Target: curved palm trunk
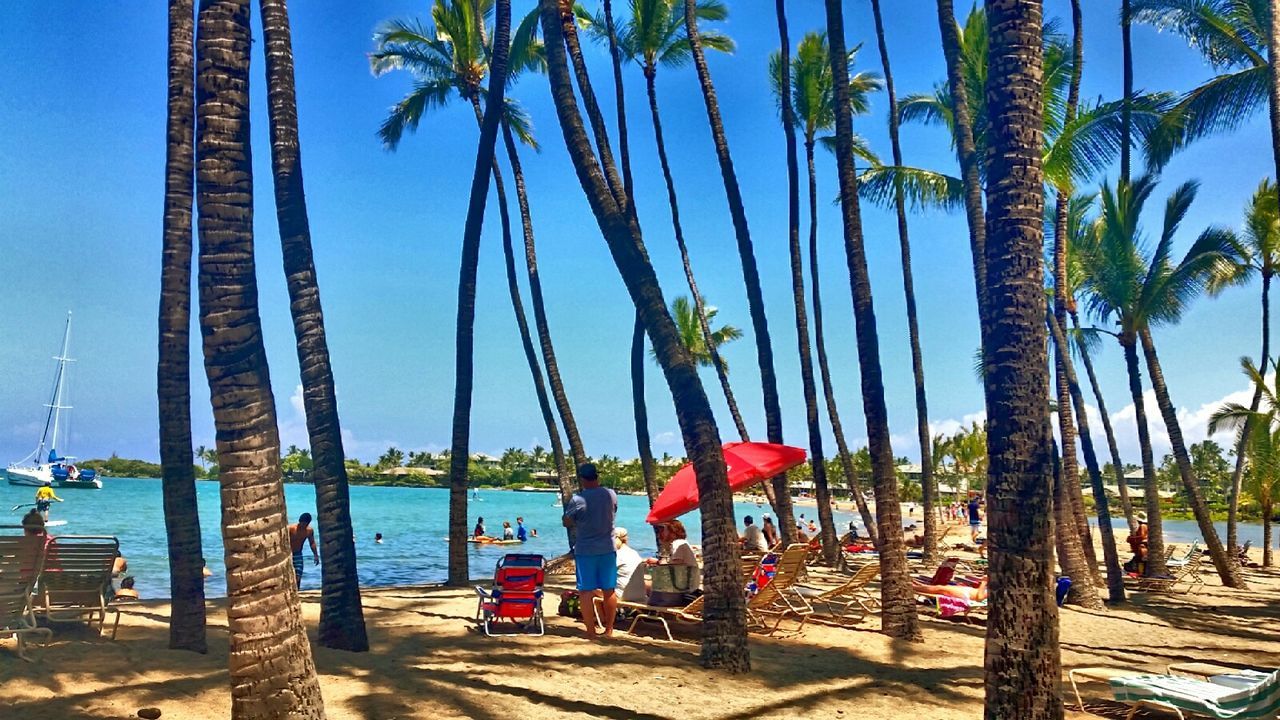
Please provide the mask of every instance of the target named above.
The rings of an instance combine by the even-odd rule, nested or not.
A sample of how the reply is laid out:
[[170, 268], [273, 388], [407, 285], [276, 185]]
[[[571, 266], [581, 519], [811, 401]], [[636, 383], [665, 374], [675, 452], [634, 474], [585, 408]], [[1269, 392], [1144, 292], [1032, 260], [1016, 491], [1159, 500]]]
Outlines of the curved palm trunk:
[[[979, 170], [981, 159], [977, 155], [971, 109], [968, 105], [967, 85], [963, 72], [960, 44], [961, 40], [952, 0], [937, 0], [938, 17], [952, 103], [955, 127], [955, 144], [964, 190], [964, 204], [968, 227], [981, 332], [985, 333], [990, 325], [986, 303], [987, 267], [984, 259], [987, 232], [983, 206], [983, 191]], [[985, 338], [981, 343], [986, 347]]]
[[1131, 106], [1133, 95], [1133, 60], [1131, 40], [1131, 9], [1130, 0], [1121, 0], [1120, 22], [1122, 37], [1122, 91], [1121, 126], [1122, 139], [1121, 143], [1120, 174], [1119, 185], [1128, 186], [1131, 174], [1132, 121]]
[[[644, 72], [658, 155], [666, 187], [671, 212], [674, 236], [680, 253], [685, 276], [693, 301], [700, 329], [732, 418], [742, 442], [749, 440], [748, 433], [729, 382], [725, 364], [721, 358], [706, 316], [705, 305], [696, 282], [683, 233], [675, 187], [666, 152], [656, 93], [656, 66], [646, 63]], [[770, 503], [775, 502], [771, 496]]]
[[1054, 466], [1054, 495], [1053, 510], [1055, 521], [1054, 535], [1058, 563], [1063, 573], [1073, 580], [1068, 597], [1069, 602], [1092, 609], [1102, 609], [1102, 602], [1098, 595], [1094, 571], [1086, 557], [1080, 535], [1076, 532], [1075, 517], [1070, 485], [1078, 483], [1078, 474], [1074, 456], [1068, 456], [1065, 438], [1071, 437], [1070, 453], [1074, 454], [1074, 420], [1070, 408], [1071, 401], [1060, 359], [1056, 358], [1058, 369], [1058, 405], [1059, 431], [1064, 439], [1062, 452]]
[[[562, 503], [567, 503], [573, 494], [576, 474], [568, 469], [558, 427], [552, 414], [540, 366], [533, 347], [514, 269], [514, 258], [508, 257], [508, 282], [514, 310], [534, 383], [539, 405], [550, 440]], [[526, 263], [532, 288], [538, 275], [532, 223], [525, 182], [517, 147], [509, 125], [503, 121], [501, 128], [504, 145], [512, 170], [521, 217]], [[573, 427], [572, 437], [577, 438], [577, 429], [563, 386], [559, 381], [559, 373], [542, 303], [541, 289], [538, 281], [538, 293], [531, 293], [535, 306], [535, 315], [543, 357], [548, 367], [556, 369], [552, 395], [556, 398], [565, 427]], [[501, 173], [495, 163], [494, 182], [499, 208], [505, 254], [510, 254], [512, 242], [507, 201]], [[586, 462], [580, 439], [575, 444], [571, 442], [571, 449], [576, 463]], [[574, 528], [567, 528], [571, 546], [574, 538]]]
[[190, 398], [190, 340], [192, 225], [194, 150], [194, 10], [192, 0], [171, 0], [169, 7], [168, 70], [169, 78], [165, 193], [157, 375], [160, 453], [163, 471], [162, 492], [169, 562], [171, 606], [169, 625], [169, 648], [206, 653], [206, 614], [200, 529], [193, 467]]
[[920, 640], [919, 625], [907, 570], [905, 552], [902, 539], [899, 497], [882, 381], [876, 321], [863, 240], [856, 176], [852, 152], [852, 120], [849, 98], [847, 58], [843, 12], [840, 0], [826, 0], [826, 16], [834, 91], [836, 150], [846, 259], [850, 276], [862, 393], [872, 465], [880, 540], [882, 613], [882, 631], [889, 636]]
[[652, 454], [645, 396], [645, 381], [644, 377], [645, 355], [644, 351], [646, 335], [642, 317], [637, 313], [633, 333], [631, 355], [632, 392], [638, 451], [646, 494], [651, 508], [659, 496], [654, 458]]
[[1208, 508], [1193, 473], [1175, 410], [1165, 383], [1154, 344], [1149, 330], [1143, 329], [1139, 334], [1155, 394], [1169, 437], [1181, 478], [1207, 550], [1224, 586], [1242, 589], [1247, 587], [1240, 572], [1239, 566], [1228, 554], [1214, 527]]
[[[810, 451], [810, 462], [815, 491], [824, 561], [834, 567], [840, 559], [840, 549], [832, 514], [813, 368], [804, 286], [804, 264], [799, 235], [800, 213], [800, 197], [794, 110], [791, 100], [791, 77], [790, 42], [785, 11], [785, 0], [775, 0], [780, 39], [780, 77], [781, 119], [785, 137], [788, 186], [788, 241], [799, 356]], [[810, 243], [816, 242], [816, 214], [811, 206]], [[812, 156], [812, 142], [806, 139], [807, 155]]]
[[618, 175], [607, 133], [607, 127], [597, 102], [582, 52], [573, 8], [575, 0], [559, 0], [559, 15], [560, 31], [565, 43], [578, 86], [596, 144], [596, 150], [602, 159], [604, 176], [614, 200], [630, 216], [626, 187]]
[[[1229, 554], [1234, 557], [1239, 546], [1237, 531], [1239, 495], [1246, 463], [1248, 441], [1252, 428], [1252, 420], [1260, 405], [1263, 387], [1256, 387], [1251, 401], [1249, 414], [1246, 418], [1236, 445], [1236, 462], [1229, 491], [1226, 546]], [[1258, 365], [1259, 374], [1265, 378], [1270, 361], [1269, 350], [1269, 289], [1271, 278], [1269, 271], [1264, 270], [1262, 277], [1262, 336], [1260, 361]]]
[[1164, 546], [1161, 509], [1149, 430], [1141, 381], [1141, 375], [1136, 346], [1137, 338], [1121, 334], [1119, 339], [1124, 352], [1132, 401], [1135, 408], [1135, 417], [1144, 477], [1145, 508], [1148, 518], [1148, 555], [1145, 574], [1149, 578], [1167, 574]]
[[746, 637], [745, 600], [741, 591], [740, 566], [732, 500], [715, 420], [691, 355], [681, 345], [676, 325], [669, 314], [658, 280], [646, 253], [638, 222], [617, 202], [594, 155], [574, 97], [557, 9], [557, 0], [539, 0], [552, 96], [571, 161], [623, 280], [646, 330], [671, 391], [686, 448], [695, 470], [700, 498], [704, 555], [703, 585], [706, 590], [701, 664], [734, 672], [749, 672], [750, 660]]
[[[928, 424], [928, 411], [911, 260], [910, 242], [904, 194], [900, 188], [895, 193], [895, 206], [903, 277], [903, 281], [916, 403], [917, 437], [920, 447], [920, 457], [924, 534], [923, 562], [927, 565], [936, 564], [938, 555], [937, 540], [937, 519], [934, 509], [936, 494], [931, 448], [931, 437]], [[882, 19], [879, 0], [872, 0], [872, 8], [889, 106], [889, 133], [894, 164], [898, 167], [903, 166], [899, 133], [898, 106]]]
[[1062, 718], [1057, 612], [1051, 587], [1051, 434], [1045, 401], [1050, 391], [1045, 329], [1042, 143], [1042, 2], [1035, 0], [1013, 3], [988, 1], [986, 7], [990, 30], [989, 75], [986, 89], [992, 128], [987, 199], [989, 231], [986, 241], [987, 307], [992, 309], [986, 334], [984, 383], [988, 412], [989, 613], [985, 659], [985, 717], [989, 720], [1011, 718], [1041, 720]]
[[1088, 422], [1083, 394], [1074, 367], [1070, 360], [1069, 347], [1063, 329], [1056, 317], [1050, 316], [1048, 322], [1059, 363], [1063, 366], [1070, 393], [1070, 398], [1075, 410], [1081, 446], [1095, 501], [1099, 527], [1103, 547], [1109, 602], [1119, 603], [1125, 600], [1122, 569], [1120, 564], [1111, 521], [1110, 508]]
[[[781, 411], [770, 336], [757, 265], [740, 189], [724, 131], [717, 96], [700, 42], [696, 14], [696, 0], [685, 0], [685, 24], [693, 62], [697, 72], [736, 237], [756, 342], [757, 356], [761, 377], [768, 443], [783, 443]], [[794, 538], [794, 516], [785, 474], [772, 478], [774, 496], [771, 500], [783, 541], [789, 544]]]
[[474, 374], [474, 325], [476, 280], [480, 237], [491, 175], [495, 166], [495, 146], [503, 107], [509, 47], [510, 0], [498, 0], [496, 25], [492, 45], [489, 88], [483, 116], [461, 254], [456, 331], [455, 391], [450, 463], [450, 492], [448, 585], [465, 586], [469, 581], [467, 534], [467, 498], [470, 422]]
[[603, 0], [603, 12], [606, 24], [607, 39], [613, 74], [615, 94], [615, 103], [619, 137], [619, 153], [627, 210], [633, 218], [638, 214], [635, 206], [633, 181], [630, 163], [629, 138], [626, 115], [625, 92], [622, 71], [622, 58], [616, 35], [611, 0]]
[[303, 622], [292, 566], [285, 510], [274, 405], [258, 309], [254, 259], [249, 97], [250, 34], [248, 0], [202, 0], [199, 10], [197, 52], [197, 148], [200, 159], [196, 179], [200, 244], [199, 283], [203, 349], [217, 435], [228, 602], [229, 658], [233, 719], [244, 720], [284, 717], [324, 718], [323, 702]]
[[[1111, 463], [1117, 484], [1117, 490], [1122, 510], [1131, 531], [1136, 531], [1138, 526], [1128, 491], [1123, 463], [1109, 415], [1091, 359], [1086, 348], [1080, 346], [1079, 351], [1081, 359], [1086, 371], [1099, 412], [1108, 446]], [[1077, 333], [1081, 331], [1081, 325], [1078, 314], [1073, 310], [1069, 309], [1074, 328]], [[1082, 413], [1083, 403], [1076, 410]]]
[[302, 173], [291, 39], [286, 0], [260, 0], [267, 76], [273, 176], [282, 253], [296, 340], [307, 426], [314, 467], [312, 475], [316, 496], [322, 566], [322, 585], [319, 640], [324, 647], [359, 652], [369, 650], [363, 615], [350, 511], [348, 484], [336, 397], [311, 242]]

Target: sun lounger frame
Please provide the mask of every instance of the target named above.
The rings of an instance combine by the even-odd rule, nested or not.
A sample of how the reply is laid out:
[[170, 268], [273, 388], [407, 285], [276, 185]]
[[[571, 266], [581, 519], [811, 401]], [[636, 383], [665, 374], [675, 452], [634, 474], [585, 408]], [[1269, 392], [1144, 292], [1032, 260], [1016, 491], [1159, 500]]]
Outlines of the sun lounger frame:
[[[1111, 667], [1085, 667], [1068, 670], [1068, 678], [1080, 712], [1087, 712], [1078, 685], [1081, 679], [1109, 683], [1114, 678], [1130, 676], [1151, 675], [1147, 673]], [[1161, 710], [1175, 714], [1181, 720], [1186, 720], [1188, 713], [1195, 717], [1206, 717], [1203, 714], [1155, 699], [1137, 699], [1117, 701], [1131, 705], [1129, 712], [1125, 716], [1125, 720], [1132, 720], [1139, 709], [1148, 708]], [[1213, 666], [1220, 670], [1239, 670], [1222, 666], [1214, 666], [1210, 663], [1179, 663], [1166, 666], [1166, 675], [1187, 675], [1206, 679], [1218, 673], [1197, 671], [1199, 667]]]
[[[44, 638], [43, 644], [47, 645], [52, 637], [52, 629], [37, 626], [33, 610], [33, 593], [44, 563], [44, 539], [36, 536], [0, 536], [0, 637], [13, 636], [16, 641], [18, 658], [28, 662], [33, 662], [26, 654], [25, 635], [38, 634]], [[16, 574], [16, 581], [10, 578]]]
[[109, 638], [115, 639], [120, 619], [120, 609], [106, 601], [106, 591], [110, 586], [115, 559], [119, 556], [119, 540], [113, 536], [77, 536], [65, 535], [50, 539], [45, 548], [45, 563], [38, 583], [34, 613], [45, 618], [49, 623], [97, 621], [99, 636], [104, 632], [107, 612], [115, 615]]

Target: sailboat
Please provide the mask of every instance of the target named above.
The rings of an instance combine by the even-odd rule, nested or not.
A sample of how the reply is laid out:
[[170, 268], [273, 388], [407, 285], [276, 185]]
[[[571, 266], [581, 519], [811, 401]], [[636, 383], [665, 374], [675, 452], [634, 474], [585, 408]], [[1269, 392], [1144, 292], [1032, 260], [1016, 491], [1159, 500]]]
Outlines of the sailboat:
[[57, 362], [53, 390], [47, 408], [46, 421], [37, 449], [26, 457], [9, 465], [6, 472], [9, 484], [18, 486], [101, 489], [102, 483], [93, 469], [78, 469], [72, 462], [75, 457], [59, 454], [57, 449], [65, 424], [64, 412], [72, 409], [66, 397], [67, 365], [75, 360], [68, 356], [72, 313], [68, 313], [61, 350], [54, 358]]

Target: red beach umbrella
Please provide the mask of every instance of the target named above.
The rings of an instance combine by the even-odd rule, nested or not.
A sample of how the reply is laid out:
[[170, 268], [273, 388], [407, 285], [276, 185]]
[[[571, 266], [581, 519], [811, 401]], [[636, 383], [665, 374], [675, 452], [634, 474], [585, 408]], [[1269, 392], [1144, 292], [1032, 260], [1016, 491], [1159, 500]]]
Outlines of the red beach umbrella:
[[[801, 448], [786, 445], [756, 442], [732, 442], [724, 444], [722, 449], [727, 468], [730, 489], [735, 492], [801, 464], [806, 460], [806, 452]], [[664, 522], [696, 509], [699, 503], [699, 494], [694, 470], [691, 462], [680, 469], [662, 491], [646, 519], [647, 523], [654, 524]]]

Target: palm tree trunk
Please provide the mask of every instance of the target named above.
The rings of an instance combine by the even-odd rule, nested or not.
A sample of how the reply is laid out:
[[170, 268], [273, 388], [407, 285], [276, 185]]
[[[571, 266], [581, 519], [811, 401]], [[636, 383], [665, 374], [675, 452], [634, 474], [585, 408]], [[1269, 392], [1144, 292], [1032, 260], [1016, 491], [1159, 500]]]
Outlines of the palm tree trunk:
[[1122, 88], [1121, 129], [1122, 139], [1121, 143], [1120, 174], [1119, 185], [1128, 187], [1131, 176], [1132, 115], [1131, 108], [1133, 93], [1133, 60], [1131, 40], [1131, 31], [1132, 19], [1130, 0], [1121, 0], [1120, 22], [1122, 37]]
[[1273, 509], [1271, 504], [1268, 503], [1262, 506], [1263, 512], [1263, 560], [1262, 564], [1264, 568], [1270, 568], [1272, 565], [1272, 525]]
[[[799, 235], [800, 213], [800, 197], [794, 110], [791, 100], [791, 77], [790, 42], [785, 11], [785, 0], [775, 0], [780, 39], [780, 73], [781, 123], [784, 129], [788, 186], [788, 240], [799, 356], [810, 451], [810, 461], [817, 505], [824, 562], [834, 567], [840, 559], [840, 548], [832, 514], [813, 368], [804, 286], [804, 264]], [[816, 234], [816, 216], [811, 207], [810, 238], [811, 244]], [[806, 138], [807, 154], [812, 155], [811, 142]]]
[[197, 36], [197, 151], [200, 158], [196, 179], [200, 243], [199, 298], [206, 372], [212, 398], [219, 461], [228, 603], [229, 657], [233, 719], [238, 720], [284, 717], [323, 719], [323, 702], [303, 622], [291, 562], [273, 397], [258, 308], [254, 259], [249, 97], [251, 39], [248, 0], [201, 0]]
[[1076, 531], [1075, 517], [1070, 485], [1078, 483], [1078, 473], [1074, 458], [1067, 455], [1066, 437], [1071, 437], [1070, 452], [1074, 454], [1074, 419], [1071, 415], [1069, 392], [1066, 387], [1065, 373], [1058, 360], [1058, 401], [1059, 432], [1064, 438], [1062, 454], [1055, 458], [1053, 513], [1055, 524], [1055, 539], [1058, 563], [1063, 573], [1073, 580], [1068, 597], [1069, 602], [1091, 609], [1101, 609], [1103, 605], [1098, 595], [1094, 571], [1089, 565], [1080, 536]]
[[350, 511], [349, 494], [337, 403], [311, 242], [302, 173], [290, 28], [286, 0], [260, 0], [267, 76], [273, 176], [282, 251], [300, 367], [304, 406], [314, 468], [312, 475], [316, 496], [322, 566], [322, 586], [319, 639], [323, 647], [359, 652], [369, 650], [363, 615]]
[[632, 339], [631, 362], [632, 392], [638, 451], [646, 494], [651, 508], [659, 496], [654, 458], [652, 453], [648, 423], [644, 376], [646, 335], [642, 318], [637, 314]]
[[694, 466], [699, 491], [704, 551], [703, 585], [706, 590], [701, 664], [734, 672], [749, 672], [750, 660], [746, 637], [745, 600], [742, 596], [736, 527], [718, 429], [692, 357], [681, 344], [676, 326], [670, 315], [656, 275], [646, 253], [638, 223], [611, 194], [605, 176], [592, 151], [573, 92], [559, 20], [557, 0], [539, 0], [552, 96], [571, 161], [620, 273], [650, 339], [669, 386], [688, 455]]
[[192, 0], [170, 0], [169, 9], [168, 71], [169, 75], [165, 193], [157, 375], [160, 453], [163, 470], [162, 491], [170, 574], [171, 611], [169, 625], [169, 648], [207, 652], [205, 603], [200, 526], [193, 469], [190, 390], [190, 340], [192, 225], [194, 153], [194, 10]]
[[610, 191], [616, 203], [630, 214], [625, 186], [618, 175], [607, 133], [607, 127], [599, 107], [590, 81], [577, 30], [576, 20], [573, 10], [575, 4], [574, 0], [559, 0], [559, 19], [561, 31], [575, 75], [580, 93], [594, 137], [597, 151], [604, 165], [603, 172]]
[[[926, 565], [936, 564], [938, 556], [937, 539], [937, 520], [935, 511], [936, 487], [932, 462], [931, 439], [928, 422], [928, 409], [912, 269], [910, 242], [904, 194], [900, 187], [895, 193], [895, 208], [902, 266], [903, 282], [916, 402], [917, 437], [920, 447], [920, 457], [924, 534], [923, 560]], [[872, 8], [889, 106], [889, 134], [894, 165], [902, 168], [903, 162], [899, 131], [898, 106], [882, 19], [879, 0], [872, 0]]]
[[[658, 155], [666, 187], [671, 212], [674, 235], [681, 256], [685, 277], [690, 290], [702, 335], [735, 426], [742, 441], [749, 441], [748, 432], [730, 385], [726, 370], [726, 365], [721, 358], [706, 316], [705, 305], [695, 279], [682, 229], [676, 192], [666, 152], [656, 93], [656, 66], [646, 63], [644, 71]], [[771, 496], [770, 503], [775, 503]]]
[[[514, 269], [513, 258], [508, 257], [508, 278], [513, 307], [533, 379], [539, 404], [550, 440], [562, 503], [567, 503], [573, 496], [576, 473], [568, 470], [560, 435], [551, 408], [538, 359], [533, 347]], [[503, 121], [501, 128], [505, 149], [511, 166], [522, 223], [526, 263], [532, 287], [538, 275], [532, 223], [525, 182], [517, 147], [509, 125]], [[554, 391], [566, 427], [572, 427], [577, 436], [576, 425], [563, 386], [559, 382], [559, 374], [544, 310], [535, 310], [535, 318], [543, 318], [537, 327], [544, 360], [549, 368], [556, 367], [556, 381], [553, 386], [559, 385], [558, 393]], [[495, 163], [494, 180], [502, 226], [504, 253], [510, 254], [512, 243], [506, 196], [501, 174]], [[542, 307], [539, 281], [535, 302], [537, 309]], [[575, 535], [573, 528], [567, 528], [571, 546]], [[583, 452], [579, 439], [574, 460]]]
[[1059, 363], [1063, 366], [1070, 393], [1070, 400], [1074, 406], [1081, 445], [1094, 496], [1099, 529], [1101, 533], [1109, 599], [1112, 604], [1124, 602], [1125, 598], [1122, 569], [1119, 560], [1111, 519], [1110, 508], [1089, 427], [1084, 398], [1074, 367], [1070, 360], [1069, 346], [1061, 325], [1056, 317], [1049, 316], [1049, 326], [1057, 353]]
[[817, 189], [814, 159], [814, 143], [807, 139], [805, 144], [809, 186], [809, 209], [811, 220], [809, 239], [810, 276], [812, 288], [814, 343], [826, 406], [847, 486], [854, 499], [867, 533], [876, 549], [880, 548], [880, 535], [876, 526], [876, 519], [865, 498], [846, 439], [836, 401], [825, 345], [820, 284], [819, 262], [816, 225], [817, 209]]
[[847, 56], [842, 4], [839, 0], [826, 0], [826, 15], [834, 91], [836, 148], [846, 259], [850, 275], [864, 412], [866, 420], [881, 543], [882, 631], [892, 637], [920, 640], [920, 633], [902, 539], [899, 495], [883, 388], [875, 314], [863, 240], [856, 176], [852, 152], [852, 118], [849, 100]]
[[1149, 330], [1143, 329], [1139, 334], [1159, 408], [1165, 424], [1181, 478], [1207, 550], [1216, 568], [1224, 586], [1242, 589], [1247, 587], [1240, 573], [1239, 565], [1229, 557], [1215, 529], [1207, 506], [1193, 473], [1174, 407], [1162, 374], [1155, 347]]
[[948, 82], [952, 99], [955, 128], [955, 144], [964, 190], [964, 204], [968, 225], [978, 310], [981, 332], [985, 333], [990, 324], [986, 307], [987, 268], [984, 259], [987, 233], [982, 194], [983, 190], [979, 170], [980, 159], [977, 154], [971, 110], [968, 105], [967, 85], [962, 64], [959, 32], [952, 0], [937, 0], [938, 16], [945, 61], [947, 66]]
[[[717, 97], [699, 37], [696, 13], [696, 0], [685, 0], [685, 24], [693, 62], [698, 76], [722, 178], [734, 227], [756, 342], [757, 356], [760, 371], [766, 420], [767, 441], [771, 443], [783, 443], [782, 420], [770, 334], [755, 255], [738, 181], [724, 130]], [[780, 475], [772, 479], [774, 497], [772, 501], [783, 541], [789, 543], [794, 537], [794, 518], [790, 494], [785, 475]]]
[[1148, 517], [1148, 548], [1145, 575], [1151, 577], [1166, 575], [1165, 557], [1160, 500], [1147, 418], [1135, 337], [1122, 334], [1119, 339], [1124, 352], [1132, 401], [1135, 408], [1135, 417], [1144, 477], [1144, 492], [1146, 513]]
[[[1082, 346], [1078, 350], [1091, 385], [1093, 395], [1097, 404], [1108, 446], [1111, 463], [1117, 482], [1117, 490], [1122, 510], [1131, 531], [1136, 531], [1138, 526], [1128, 491], [1123, 462], [1118, 450], [1118, 446], [1110, 418], [1091, 359], [1086, 348]], [[1074, 329], [1078, 334], [1081, 330], [1081, 325], [1077, 311], [1069, 309]]]
[[606, 25], [607, 38], [613, 73], [615, 94], [615, 103], [619, 137], [619, 155], [627, 209], [632, 218], [638, 214], [635, 206], [633, 181], [630, 164], [629, 137], [626, 115], [625, 92], [622, 71], [622, 58], [616, 35], [611, 0], [603, 0], [603, 12]]
[[[1229, 491], [1226, 546], [1232, 558], [1237, 553], [1238, 543], [1237, 527], [1239, 498], [1246, 461], [1248, 442], [1252, 427], [1252, 420], [1260, 405], [1263, 387], [1256, 387], [1250, 405], [1250, 413], [1245, 419], [1236, 447], [1236, 462]], [[1270, 361], [1269, 350], [1269, 289], [1271, 278], [1269, 271], [1264, 270], [1262, 276], [1262, 336], [1260, 361], [1258, 365], [1259, 375], [1265, 378]]]
[[989, 615], [986, 637], [985, 716], [988, 720], [1015, 718], [1029, 720], [1060, 719], [1063, 715], [1060, 680], [1057, 609], [1051, 589], [1051, 434], [1045, 401], [1050, 391], [1044, 320], [1047, 311], [1043, 291], [1043, 238], [1042, 109], [1039, 96], [1042, 79], [1042, 3], [1037, 0], [985, 3], [990, 31], [989, 76], [986, 89], [992, 128], [987, 197], [989, 232], [985, 249], [987, 290], [986, 307], [1001, 309], [990, 314], [986, 332], [984, 384], [988, 411], [988, 469]]
[[465, 586], [469, 581], [467, 534], [468, 526], [467, 499], [470, 423], [474, 370], [474, 326], [476, 281], [480, 238], [491, 175], [495, 167], [495, 146], [503, 108], [509, 46], [510, 0], [498, 0], [496, 25], [493, 38], [488, 95], [483, 116], [461, 253], [456, 333], [454, 409], [450, 458], [450, 493], [448, 585]]

